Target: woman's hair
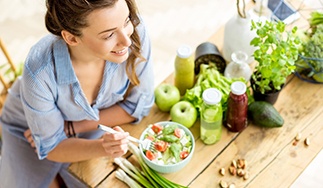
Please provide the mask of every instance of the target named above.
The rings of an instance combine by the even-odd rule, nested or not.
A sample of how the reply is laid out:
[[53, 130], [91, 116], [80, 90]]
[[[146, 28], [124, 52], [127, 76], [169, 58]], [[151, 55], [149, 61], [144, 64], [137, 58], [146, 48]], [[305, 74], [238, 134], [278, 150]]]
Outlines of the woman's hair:
[[[95, 10], [111, 7], [119, 0], [46, 0], [47, 11], [45, 17], [45, 22], [47, 30], [53, 34], [61, 37], [61, 31], [65, 30], [76, 36], [82, 36], [81, 28], [82, 29], [89, 26], [86, 19], [89, 14]], [[130, 36], [132, 43], [131, 47], [130, 45], [131, 52], [128, 58], [126, 67], [126, 71], [132, 85], [139, 85], [140, 82], [136, 74], [136, 66], [141, 62], [145, 60], [141, 53], [141, 45], [140, 38], [136, 29], [134, 29], [134, 33]], [[134, 0], [125, 0], [129, 9], [130, 13], [130, 19], [134, 27], [135, 28], [140, 24], [140, 20], [138, 16], [138, 11]]]

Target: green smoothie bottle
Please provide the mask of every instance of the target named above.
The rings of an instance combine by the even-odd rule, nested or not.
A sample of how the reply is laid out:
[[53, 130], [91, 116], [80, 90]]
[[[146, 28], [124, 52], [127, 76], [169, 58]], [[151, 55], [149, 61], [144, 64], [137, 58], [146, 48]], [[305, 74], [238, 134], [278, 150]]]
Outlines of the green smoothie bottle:
[[177, 55], [175, 59], [175, 78], [174, 82], [176, 87], [179, 89], [181, 96], [185, 95], [186, 90], [192, 88], [194, 85], [194, 79], [195, 75], [194, 70], [194, 61], [192, 53], [192, 49], [188, 46], [187, 45], [183, 45], [179, 47], [177, 51]]
[[222, 131], [222, 109], [221, 100], [222, 96], [221, 92], [217, 89], [213, 88], [209, 88], [204, 91], [202, 95], [203, 100], [203, 104], [201, 109], [200, 120], [201, 121], [200, 128], [200, 132], [201, 140], [206, 144], [213, 144], [220, 140]]

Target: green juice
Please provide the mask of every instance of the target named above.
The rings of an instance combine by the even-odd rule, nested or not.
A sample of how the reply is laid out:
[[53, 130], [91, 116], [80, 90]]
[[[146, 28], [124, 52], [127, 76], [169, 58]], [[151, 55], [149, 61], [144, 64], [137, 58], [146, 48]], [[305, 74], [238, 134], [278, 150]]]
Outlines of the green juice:
[[206, 144], [213, 144], [220, 140], [222, 131], [222, 107], [220, 101], [221, 101], [222, 95], [220, 91], [215, 88], [209, 88], [204, 91], [202, 95], [203, 99], [203, 104], [201, 110], [200, 119], [201, 123], [200, 124], [200, 130], [201, 140]]
[[222, 112], [220, 108], [221, 113], [218, 113], [219, 108], [216, 109], [207, 109], [203, 114], [201, 117], [201, 129], [200, 127], [201, 140], [206, 144], [213, 144], [220, 140], [222, 131]]
[[194, 61], [191, 48], [188, 46], [182, 45], [177, 51], [177, 55], [175, 59], [175, 73], [174, 84], [179, 90], [182, 97], [185, 94], [186, 90], [192, 88], [194, 85], [194, 79], [195, 75], [194, 70]]

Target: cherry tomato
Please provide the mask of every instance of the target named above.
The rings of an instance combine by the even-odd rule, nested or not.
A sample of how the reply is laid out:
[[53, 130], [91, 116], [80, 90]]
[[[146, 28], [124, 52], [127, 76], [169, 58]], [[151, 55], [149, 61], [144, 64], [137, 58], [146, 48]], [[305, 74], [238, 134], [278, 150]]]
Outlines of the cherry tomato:
[[189, 154], [189, 152], [187, 151], [182, 151], [180, 154], [180, 158], [183, 159], [185, 159]]
[[156, 154], [149, 150], [147, 150], [146, 152], [146, 156], [149, 160], [153, 160], [158, 156]]
[[179, 138], [181, 138], [181, 132], [180, 128], [176, 128], [174, 131], [174, 135]]
[[154, 136], [150, 135], [149, 135], [145, 138], [152, 141], [155, 139]]
[[152, 129], [157, 135], [163, 128], [161, 125], [153, 124]]
[[168, 144], [167, 142], [163, 141], [157, 141], [156, 143], [155, 141], [154, 147], [155, 145], [155, 149], [161, 152], [162, 152], [166, 151]]

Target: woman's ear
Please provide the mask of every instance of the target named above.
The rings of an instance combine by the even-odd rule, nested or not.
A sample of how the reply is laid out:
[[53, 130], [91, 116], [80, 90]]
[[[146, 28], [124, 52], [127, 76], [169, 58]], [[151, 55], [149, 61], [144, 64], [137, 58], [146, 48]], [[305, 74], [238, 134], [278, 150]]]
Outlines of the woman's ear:
[[69, 32], [65, 30], [62, 30], [61, 33], [62, 37], [68, 45], [72, 46], [76, 46], [78, 43], [77, 37]]

